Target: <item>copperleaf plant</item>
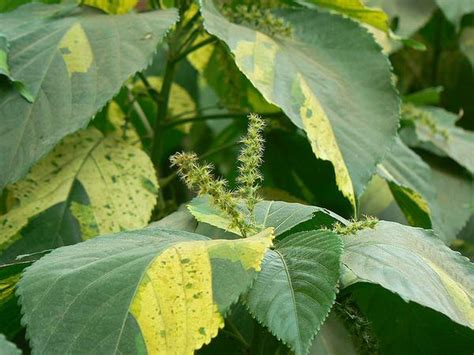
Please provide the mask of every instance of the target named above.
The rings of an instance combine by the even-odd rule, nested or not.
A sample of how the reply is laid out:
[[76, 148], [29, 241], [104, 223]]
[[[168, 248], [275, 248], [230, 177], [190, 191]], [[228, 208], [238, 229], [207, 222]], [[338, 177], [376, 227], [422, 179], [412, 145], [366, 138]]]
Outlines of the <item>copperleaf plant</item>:
[[[461, 355], [474, 352], [474, 271], [468, 221], [472, 214], [473, 134], [460, 115], [448, 112], [441, 99], [441, 89], [406, 90], [395, 80], [396, 56], [386, 57], [388, 41], [395, 50], [416, 52], [418, 37], [407, 40], [430, 16], [436, 4], [426, 5], [423, 16], [406, 4], [370, 1], [372, 7], [360, 0], [299, 1], [295, 0], [162, 0], [6, 1], [0, 5], [0, 352], [7, 354], [224, 354], [356, 354], [443, 353], [449, 348]], [[472, 7], [461, 1], [459, 7], [436, 1], [459, 39]], [[432, 337], [441, 329], [451, 336]], [[382, 318], [388, 306], [393, 317]], [[396, 29], [395, 20], [406, 27]]]

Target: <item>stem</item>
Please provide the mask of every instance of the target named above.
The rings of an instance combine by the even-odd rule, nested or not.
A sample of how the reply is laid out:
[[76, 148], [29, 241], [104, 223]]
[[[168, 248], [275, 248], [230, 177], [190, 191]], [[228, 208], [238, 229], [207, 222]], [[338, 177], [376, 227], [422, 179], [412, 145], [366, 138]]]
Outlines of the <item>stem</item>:
[[[191, 118], [181, 119], [174, 121], [169, 122], [164, 125], [165, 130], [166, 129], [180, 125], [190, 122], [196, 122], [209, 120], [228, 119], [236, 118], [241, 119], [246, 119], [248, 114], [249, 113], [224, 113], [220, 114], [215, 114], [199, 116]], [[272, 113], [259, 113], [257, 114], [263, 118], [277, 118], [283, 116], [283, 112], [276, 112]]]
[[154, 138], [152, 143], [151, 154], [152, 161], [156, 167], [159, 165], [161, 158], [161, 154], [163, 143], [162, 135], [164, 123], [166, 119], [168, 109], [169, 99], [175, 71], [176, 70], [175, 63], [170, 56], [166, 63], [165, 71], [161, 91], [157, 102], [158, 106], [157, 115], [154, 128]]
[[211, 37], [207, 39], [202, 41], [199, 43], [187, 49], [182, 52], [175, 58], [174, 57], [174, 62], [177, 62], [187, 57], [187, 55], [199, 49], [200, 48], [205, 46], [209, 44], [217, 41], [218, 40], [214, 37]]

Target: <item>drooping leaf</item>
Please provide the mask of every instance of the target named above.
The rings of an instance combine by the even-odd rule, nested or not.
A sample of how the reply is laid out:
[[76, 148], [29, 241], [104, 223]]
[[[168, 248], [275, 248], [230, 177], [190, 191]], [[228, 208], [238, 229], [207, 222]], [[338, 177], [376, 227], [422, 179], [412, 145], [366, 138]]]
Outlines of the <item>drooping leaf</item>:
[[305, 130], [317, 158], [330, 161], [334, 165], [339, 188], [354, 206], [356, 195], [361, 194], [377, 164], [390, 145], [395, 134], [398, 120], [398, 99], [391, 82], [389, 65], [371, 36], [351, 20], [310, 9], [298, 10], [282, 10], [274, 13], [275, 19], [281, 19], [289, 28], [291, 35], [268, 34], [261, 30], [232, 23], [221, 14], [212, 0], [201, 0], [202, 12], [206, 29], [224, 41], [230, 48], [240, 69], [269, 102], [279, 106], [297, 126]]
[[456, 322], [462, 325], [474, 328], [474, 310], [472, 306], [474, 299], [474, 265], [466, 258], [448, 248], [429, 231], [417, 228], [409, 227], [395, 223], [380, 221], [375, 228], [362, 230], [353, 235], [343, 236], [344, 248], [342, 260], [344, 266], [341, 278], [342, 286], [346, 287], [357, 282], [369, 282], [378, 284], [389, 290], [398, 294], [406, 301], [413, 301], [442, 313]]
[[108, 13], [113, 14], [124, 14], [128, 12], [134, 8], [137, 4], [139, 0], [86, 0], [82, 3], [85, 5], [92, 6], [100, 9]]
[[10, 260], [18, 255], [75, 243], [102, 234], [143, 227], [147, 225], [156, 200], [157, 181], [155, 172], [149, 157], [141, 150], [113, 136], [105, 137], [94, 127], [67, 137], [46, 157], [35, 166], [26, 178], [12, 185], [10, 190], [18, 202], [7, 214], [0, 216], [0, 248], [3, 252], [0, 256], [0, 261]]
[[0, 76], [5, 76], [12, 84], [15, 88], [23, 97], [25, 99], [31, 102], [33, 99], [26, 89], [22, 83], [14, 79], [11, 75], [9, 66], [8, 62], [9, 44], [6, 38], [0, 33]]
[[412, 151], [398, 138], [392, 147], [391, 151], [377, 169], [377, 174], [388, 182], [393, 195], [411, 225], [427, 228], [431, 228], [433, 224], [436, 193], [433, 188], [431, 171], [428, 165], [418, 156]]
[[[317, 229], [324, 226], [329, 227], [336, 222], [340, 222], [345, 224], [345, 220], [339, 216], [326, 209], [313, 206], [309, 206], [296, 203], [290, 203], [279, 201], [261, 201], [255, 206], [254, 217], [257, 224], [262, 228], [273, 227], [275, 236], [280, 238], [297, 226], [306, 222], [311, 222], [311, 229]], [[188, 204], [188, 209], [197, 220], [234, 233], [238, 235], [241, 233], [238, 230], [229, 228], [231, 220], [210, 204], [208, 197], [197, 197]]]
[[438, 232], [449, 245], [463, 228], [474, 213], [474, 186], [472, 176], [466, 176], [458, 171], [455, 166], [449, 166], [449, 164], [443, 167], [432, 164], [433, 186], [437, 192], [436, 205], [438, 206], [435, 221], [435, 226]]
[[363, 2], [371, 6], [381, 7], [390, 17], [390, 19], [397, 22], [397, 26], [394, 30], [397, 35], [406, 38], [410, 37], [428, 21], [436, 7], [436, 5], [433, 0], [419, 0], [415, 1], [397, 0], [368, 0]]
[[325, 321], [313, 342], [309, 354], [312, 355], [356, 355], [357, 353], [356, 348], [351, 338], [351, 335], [345, 327], [343, 323], [338, 319], [337, 315], [332, 312]]
[[418, 147], [424, 149], [441, 156], [448, 156], [459, 164], [464, 167], [472, 174], [474, 174], [474, 137], [474, 133], [463, 129], [454, 125], [458, 119], [458, 116], [441, 108], [431, 107], [419, 107], [415, 108], [423, 115], [422, 118], [409, 120], [412, 124], [401, 131], [406, 137], [407, 141], [410, 146]]
[[449, 21], [455, 25], [458, 29], [463, 16], [474, 12], [474, 3], [469, 0], [435, 0], [435, 1], [441, 9]]
[[377, 338], [378, 342], [379, 353], [390, 355], [417, 355], [421, 354], [440, 355], [448, 354], [471, 355], [474, 349], [474, 331], [451, 321], [448, 317], [413, 302], [406, 302], [398, 296], [376, 285], [360, 284], [352, 288], [351, 294], [364, 315], [370, 323], [371, 327]]
[[339, 278], [340, 260], [342, 249], [342, 242], [336, 234], [326, 230], [292, 233], [282, 241], [277, 243], [274, 250], [268, 251], [263, 262], [262, 269], [245, 299], [246, 304], [252, 314], [276, 336], [291, 347], [296, 355], [303, 355], [308, 353], [312, 340], [325, 320], [336, 298], [336, 286]]
[[360, 0], [299, 0], [300, 3], [309, 3], [330, 9], [364, 23], [372, 26], [385, 32], [389, 32], [388, 18], [387, 14], [380, 9], [368, 7]]
[[88, 7], [79, 8], [69, 5], [53, 5], [29, 4], [11, 12], [0, 14], [0, 33], [4, 34], [10, 44], [9, 61], [12, 76], [23, 83], [35, 101], [29, 103], [11, 87], [0, 83], [0, 188], [21, 178], [36, 161], [49, 151], [64, 136], [85, 126], [91, 118], [119, 89], [129, 76], [147, 66], [156, 50], [157, 44], [171, 25], [176, 21], [176, 12], [172, 10], [117, 16], [109, 16]]
[[273, 237], [270, 229], [255, 236], [234, 241], [211, 240], [196, 234], [150, 227], [146, 229], [98, 238], [75, 245], [57, 249], [36, 263], [24, 273], [19, 285], [19, 293], [32, 347], [36, 353], [58, 353], [62, 354], [82, 352], [102, 353], [111, 352], [130, 354], [188, 354], [210, 341], [224, 325], [223, 317], [228, 308], [250, 286]]
[[23, 353], [16, 346], [16, 345], [8, 341], [3, 334], [0, 334], [0, 348], [2, 355], [20, 355]]

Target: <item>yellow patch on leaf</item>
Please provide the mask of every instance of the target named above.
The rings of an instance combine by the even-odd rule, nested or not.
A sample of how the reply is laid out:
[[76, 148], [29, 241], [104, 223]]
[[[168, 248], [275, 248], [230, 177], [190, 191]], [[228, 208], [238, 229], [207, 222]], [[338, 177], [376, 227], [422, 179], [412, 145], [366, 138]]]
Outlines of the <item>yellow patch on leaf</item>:
[[312, 147], [313, 152], [320, 159], [329, 161], [333, 164], [335, 171], [337, 185], [345, 197], [348, 198], [352, 205], [355, 206], [355, 196], [351, 178], [337, 143], [336, 138], [332, 129], [331, 124], [318, 99], [312, 92], [302, 76], [297, 77], [304, 99], [303, 105], [300, 108], [300, 116]]
[[230, 240], [193, 241], [177, 243], [163, 252], [151, 263], [140, 284], [132, 303], [130, 311], [136, 320], [142, 333], [149, 354], [192, 354], [217, 335], [219, 329], [224, 327], [224, 319], [213, 296], [213, 280], [212, 259], [226, 260], [230, 263], [240, 262], [241, 267], [245, 270], [259, 270], [264, 254], [272, 244], [273, 230], [270, 228], [248, 239]]
[[130, 12], [137, 4], [139, 0], [85, 0], [84, 3], [86, 5], [98, 8], [110, 14], [124, 14]]
[[426, 258], [422, 259], [435, 271], [447, 292], [448, 292], [455, 305], [458, 314], [461, 319], [466, 318], [471, 328], [474, 328], [474, 308], [472, 305], [472, 296], [473, 295], [469, 296], [469, 291], [465, 290], [460, 283], [455, 281], [452, 277], [436, 264]]
[[75, 73], [86, 73], [92, 65], [93, 59], [93, 53], [89, 41], [85, 32], [80, 23], [76, 23], [69, 29], [62, 39], [59, 45], [63, 57], [70, 77]]

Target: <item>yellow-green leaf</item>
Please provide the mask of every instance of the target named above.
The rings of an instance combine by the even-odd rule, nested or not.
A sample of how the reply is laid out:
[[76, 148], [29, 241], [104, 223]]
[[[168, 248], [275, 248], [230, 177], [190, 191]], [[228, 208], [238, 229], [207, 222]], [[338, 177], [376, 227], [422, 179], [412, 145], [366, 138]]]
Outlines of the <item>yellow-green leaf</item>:
[[124, 14], [132, 10], [137, 4], [139, 0], [84, 0], [83, 4], [101, 9], [106, 12], [112, 14]]
[[311, 3], [319, 6], [328, 8], [342, 14], [372, 26], [383, 31], [387, 32], [389, 31], [388, 18], [387, 14], [383, 10], [365, 6], [361, 0], [305, 0], [304, 3]]
[[[230, 240], [211, 240], [197, 234], [153, 227], [90, 240], [73, 246], [57, 249], [33, 265], [23, 277], [18, 288], [32, 346], [37, 353], [55, 353], [59, 354], [89, 352], [101, 354], [116, 348], [117, 353], [130, 354], [190, 354], [212, 340], [224, 325], [225, 313], [241, 294], [247, 291], [260, 268], [265, 253], [272, 244], [273, 229], [269, 228], [259, 234], [244, 239]], [[47, 318], [49, 326], [43, 326]]]
[[[143, 227], [148, 223], [156, 198], [157, 181], [153, 166], [147, 155], [139, 149], [114, 136], [104, 137], [98, 130], [91, 128], [67, 137], [47, 156], [35, 166], [26, 178], [12, 185], [10, 190], [15, 200], [13, 207], [8, 213], [0, 217], [0, 251], [9, 248], [0, 258], [11, 258], [18, 254], [38, 251], [61, 245], [69, 244], [101, 234]], [[33, 221], [34, 228], [25, 228]], [[59, 209], [59, 215], [51, 213]]]

